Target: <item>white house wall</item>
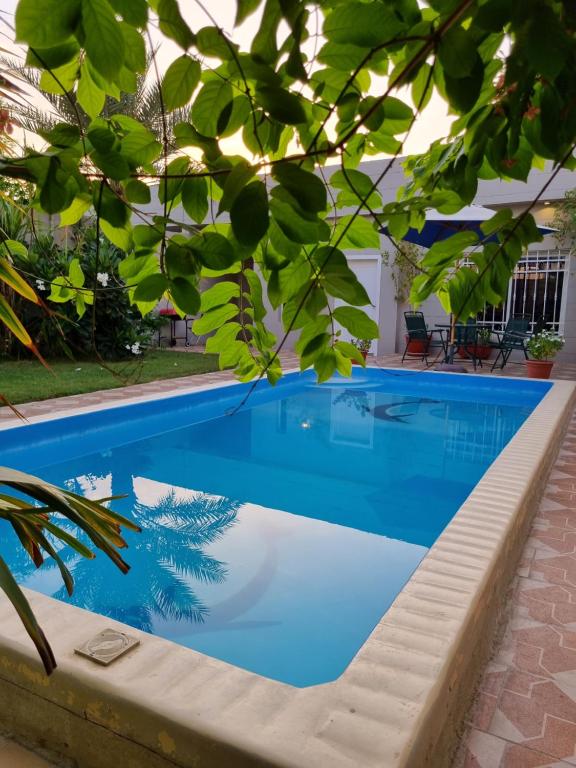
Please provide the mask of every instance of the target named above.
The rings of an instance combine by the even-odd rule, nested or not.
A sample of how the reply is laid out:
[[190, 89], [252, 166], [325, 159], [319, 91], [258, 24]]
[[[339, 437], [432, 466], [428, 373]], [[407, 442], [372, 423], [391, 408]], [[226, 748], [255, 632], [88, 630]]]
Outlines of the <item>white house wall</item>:
[[[540, 201], [531, 211], [539, 225], [549, 225], [554, 216], [556, 204], [564, 198], [566, 191], [576, 187], [576, 178], [571, 171], [561, 170], [551, 182], [552, 168], [549, 164], [544, 171], [532, 170], [526, 183], [515, 181], [480, 181], [474, 203], [497, 209], [510, 206], [515, 215], [521, 212], [531, 200], [538, 196], [545, 185], [550, 183]], [[381, 264], [379, 288], [372, 285], [366, 285], [368, 293], [377, 296], [380, 337], [377, 343], [378, 355], [403, 350], [405, 333], [403, 313], [410, 306], [398, 304], [395, 297], [395, 288], [390, 267]], [[566, 346], [559, 357], [571, 361], [576, 361], [576, 266], [575, 257], [570, 257], [565, 275], [562, 330], [566, 338]], [[402, 169], [402, 159], [398, 159], [391, 169], [379, 183], [378, 187], [384, 204], [397, 200], [398, 189], [408, 181]], [[421, 308], [430, 327], [437, 323], [446, 322], [446, 316], [437, 299], [433, 297], [424, 302]], [[359, 169], [376, 181], [381, 175], [388, 160], [371, 160], [360, 164]], [[280, 339], [283, 334], [280, 311], [268, 307], [267, 323], [270, 329]], [[541, 244], [535, 244], [533, 248], [554, 249], [559, 246], [554, 236], [547, 236]], [[173, 220], [186, 224], [190, 222], [180, 205], [171, 212]], [[153, 200], [147, 208], [147, 213], [161, 213], [161, 208], [155, 194]], [[299, 334], [291, 333], [284, 349], [292, 349]], [[323, 174], [328, 178], [340, 165], [325, 167]], [[390, 251], [390, 242], [382, 237], [381, 252]], [[350, 255], [357, 257], [361, 252], [351, 250]], [[352, 213], [352, 208], [341, 212]]]

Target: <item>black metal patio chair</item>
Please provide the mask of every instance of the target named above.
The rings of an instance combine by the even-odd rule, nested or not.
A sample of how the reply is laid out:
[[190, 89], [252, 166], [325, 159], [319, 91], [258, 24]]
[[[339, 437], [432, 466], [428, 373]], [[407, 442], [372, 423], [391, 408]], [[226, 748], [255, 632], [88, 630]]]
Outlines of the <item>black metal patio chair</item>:
[[498, 353], [491, 368], [492, 372], [501, 358], [501, 363], [500, 368], [503, 369], [514, 351], [520, 351], [524, 354], [524, 358], [528, 360], [528, 354], [526, 344], [531, 335], [529, 331], [531, 319], [530, 315], [517, 315], [509, 320], [503, 332], [493, 331], [493, 335], [497, 336], [497, 341], [491, 343], [492, 348], [498, 350]]
[[[426, 324], [424, 316], [422, 312], [414, 311], [408, 311], [404, 313], [406, 329], [406, 344], [402, 359], [402, 364], [407, 356], [419, 356], [428, 365], [428, 356], [430, 351], [441, 348], [445, 355], [447, 350], [443, 329], [435, 329], [429, 330]], [[435, 338], [433, 334], [438, 334], [439, 338]]]

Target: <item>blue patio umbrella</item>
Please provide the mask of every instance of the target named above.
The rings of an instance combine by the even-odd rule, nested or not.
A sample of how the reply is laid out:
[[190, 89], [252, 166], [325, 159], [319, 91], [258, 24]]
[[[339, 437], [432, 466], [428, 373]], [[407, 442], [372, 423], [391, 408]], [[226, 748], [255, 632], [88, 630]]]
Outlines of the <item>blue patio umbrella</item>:
[[[481, 206], [470, 205], [464, 207], [455, 214], [443, 214], [433, 210], [427, 211], [425, 223], [421, 231], [411, 227], [402, 239], [425, 248], [429, 248], [437, 242], [444, 240], [459, 232], [475, 232], [481, 242], [493, 242], [497, 240], [496, 235], [485, 236], [480, 226], [495, 215], [495, 211]], [[538, 226], [539, 231], [544, 235], [555, 231], [549, 227]], [[380, 231], [384, 234], [389, 235], [388, 229], [384, 226]]]
[[[481, 206], [470, 205], [464, 207], [455, 214], [443, 214], [433, 210], [427, 211], [425, 224], [420, 231], [411, 227], [402, 239], [425, 248], [429, 248], [437, 242], [444, 240], [459, 232], [475, 232], [478, 236], [479, 242], [485, 243], [498, 241], [496, 234], [486, 236], [480, 226], [495, 215], [496, 211]], [[451, 364], [454, 356], [454, 345], [452, 342], [445, 362]], [[538, 225], [538, 229], [543, 235], [551, 233], [554, 229]], [[386, 235], [391, 235], [385, 226], [379, 231]], [[451, 325], [453, 326], [451, 315]]]

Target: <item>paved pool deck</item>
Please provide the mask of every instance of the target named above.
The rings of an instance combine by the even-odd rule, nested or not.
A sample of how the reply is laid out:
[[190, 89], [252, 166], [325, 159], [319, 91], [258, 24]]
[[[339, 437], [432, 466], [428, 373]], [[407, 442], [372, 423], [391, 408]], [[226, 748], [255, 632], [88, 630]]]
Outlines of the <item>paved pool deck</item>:
[[[502, 595], [501, 630], [495, 639], [492, 658], [479, 685], [475, 701], [467, 716], [468, 730], [462, 736], [461, 747], [454, 768], [535, 768], [576, 766], [576, 417], [575, 413], [551, 473], [513, 582], [507, 593]], [[26, 404], [17, 407], [27, 419], [68, 410], [117, 402], [127, 399], [231, 380], [232, 373], [224, 371], [138, 385], [117, 389]], [[44, 768], [55, 764], [28, 750], [0, 733], [0, 768]], [[554, 378], [576, 380], [576, 364], [557, 364], [553, 373]], [[388, 355], [370, 361], [378, 367], [400, 368], [400, 355]], [[502, 373], [508, 376], [525, 376], [523, 364], [511, 364]], [[426, 370], [421, 360], [406, 360], [405, 368]], [[14, 418], [9, 409], [0, 407], [0, 421]], [[296, 360], [292, 355], [283, 355], [285, 368], [295, 366]], [[477, 372], [488, 375], [489, 367], [485, 366]]]

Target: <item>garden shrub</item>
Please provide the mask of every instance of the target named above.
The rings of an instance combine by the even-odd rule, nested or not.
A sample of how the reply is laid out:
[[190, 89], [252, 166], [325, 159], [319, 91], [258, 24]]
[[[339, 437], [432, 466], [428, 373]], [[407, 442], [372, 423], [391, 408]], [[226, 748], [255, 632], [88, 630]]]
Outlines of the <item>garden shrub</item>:
[[[75, 227], [71, 237], [74, 246], [59, 245], [50, 233], [36, 235], [31, 242], [26, 257], [18, 254], [13, 255], [14, 264], [29, 281], [44, 301], [48, 310], [15, 298], [15, 308], [33, 339], [40, 353], [47, 358], [67, 356], [77, 359], [97, 355], [108, 361], [117, 360], [132, 356], [135, 350], [144, 349], [149, 345], [158, 326], [158, 320], [152, 316], [144, 318], [136, 308], [130, 304], [125, 286], [118, 272], [118, 266], [125, 254], [102, 237], [97, 255], [95, 228]], [[69, 266], [73, 259], [77, 259], [84, 274], [87, 299], [91, 299], [90, 289], [96, 288], [96, 305], [88, 304], [85, 313], [79, 318], [74, 302], [56, 303], [49, 299], [55, 278], [68, 275]], [[13, 342], [8, 351], [11, 357], [29, 354], [17, 342]]]

